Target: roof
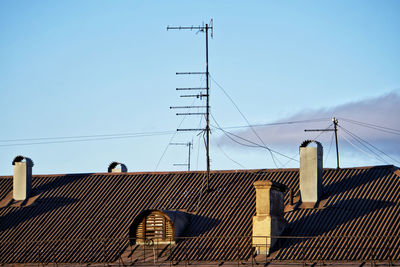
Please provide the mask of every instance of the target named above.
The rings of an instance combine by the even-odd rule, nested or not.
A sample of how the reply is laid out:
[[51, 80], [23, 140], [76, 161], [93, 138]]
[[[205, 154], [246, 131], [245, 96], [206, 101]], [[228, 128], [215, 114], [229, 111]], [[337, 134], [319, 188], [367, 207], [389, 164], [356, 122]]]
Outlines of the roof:
[[[201, 189], [204, 184], [206, 172], [112, 173], [68, 174], [64, 175], [33, 175], [33, 196], [24, 203], [5, 203], [12, 190], [12, 177], [0, 177], [0, 200], [3, 206], [0, 210], [0, 262], [37, 262], [54, 260], [58, 262], [100, 262], [106, 260], [101, 248], [107, 247], [108, 251], [114, 251], [109, 261], [115, 260], [126, 248], [127, 244], [107, 241], [111, 238], [127, 238], [134, 219], [145, 210], [180, 210], [191, 214], [191, 222], [185, 236], [200, 237], [179, 242], [174, 249], [173, 257], [177, 260], [187, 257], [194, 260], [234, 259], [239, 253], [241, 258], [248, 259], [253, 252], [251, 248], [252, 218], [255, 214], [255, 191], [253, 183], [258, 180], [268, 180], [285, 185], [296, 195], [299, 189], [299, 169], [256, 170], [211, 171], [210, 192], [205, 192]], [[397, 167], [386, 166], [334, 169], [324, 169], [323, 176], [324, 195], [318, 206], [312, 209], [289, 209], [284, 214], [288, 223], [284, 235], [305, 238], [281, 240], [272, 255], [277, 259], [302, 259], [307, 256], [311, 258], [321, 254], [321, 247], [327, 253], [338, 258], [347, 256], [338, 247], [359, 248], [360, 238], [342, 239], [337, 236], [400, 236], [400, 175]], [[360, 259], [370, 253], [365, 249], [350, 251]], [[232, 237], [240, 237], [240, 251], [235, 247]], [[390, 251], [391, 257], [400, 259], [400, 250]], [[369, 244], [379, 246], [382, 240], [370, 239]], [[392, 246], [399, 246], [400, 239], [390, 240]], [[289, 194], [287, 190], [284, 203], [289, 205]], [[314, 236], [331, 238], [306, 239]], [[380, 249], [382, 255], [389, 253]]]

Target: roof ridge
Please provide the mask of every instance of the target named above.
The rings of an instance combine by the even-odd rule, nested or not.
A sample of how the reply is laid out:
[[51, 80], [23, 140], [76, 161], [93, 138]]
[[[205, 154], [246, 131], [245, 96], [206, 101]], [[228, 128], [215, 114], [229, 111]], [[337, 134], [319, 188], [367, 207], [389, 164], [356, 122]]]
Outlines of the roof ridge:
[[[203, 174], [208, 171], [202, 170], [198, 170], [194, 171], [161, 171], [157, 172], [153, 171], [126, 172], [117, 173], [99, 172], [78, 173], [56, 174], [36, 174], [32, 177], [51, 177], [74, 176], [78, 176], [101, 175], [111, 175], [115, 176], [130, 175], [156, 175], [179, 174], [189, 174], [187, 173], [196, 174]], [[245, 172], [249, 173], [264, 172], [269, 172], [276, 173], [274, 172], [294, 171], [298, 171], [300, 168], [286, 168], [270, 169], [264, 168], [266, 169], [248, 169], [226, 170], [213, 170], [209, 172], [214, 173], [241, 173]], [[368, 166], [352, 167], [340, 168], [339, 170], [360, 169], [383, 168], [392, 168], [394, 172], [398, 170], [396, 174], [400, 176], [400, 171], [393, 165], [378, 165], [374, 166]], [[9, 179], [13, 178], [12, 174], [7, 176], [0, 176], [0, 179]], [[325, 170], [337, 170], [337, 168], [322, 168]]]

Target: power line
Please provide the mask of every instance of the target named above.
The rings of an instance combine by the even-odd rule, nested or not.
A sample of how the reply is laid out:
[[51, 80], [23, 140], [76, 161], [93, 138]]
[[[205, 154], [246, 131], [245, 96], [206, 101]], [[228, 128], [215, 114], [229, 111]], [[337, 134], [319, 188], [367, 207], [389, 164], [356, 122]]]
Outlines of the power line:
[[[342, 126], [340, 126], [347, 134], [351, 136], [366, 148], [377, 157], [382, 161], [388, 164], [391, 164], [379, 155], [374, 151], [372, 150], [374, 149], [392, 160], [398, 163], [400, 163], [400, 161], [397, 160], [392, 157], [383, 151], [357, 135], [346, 129]], [[373, 149], [371, 149], [372, 147]], [[371, 147], [368, 147], [369, 146]]]
[[217, 146], [226, 158], [233, 162], [241, 167], [241, 168], [246, 169], [246, 167], [245, 167], [241, 164], [233, 159], [225, 153], [225, 152], [217, 142]]
[[[367, 155], [371, 157], [375, 157], [376, 159], [376, 154], [375, 156], [365, 151], [356, 145], [354, 144], [348, 139], [343, 135], [342, 134], [343, 139], [353, 146], [354, 147], [362, 152]], [[387, 165], [387, 162], [383, 160], [383, 163], [384, 161]], [[381, 158], [380, 160], [382, 161]]]
[[[174, 131], [174, 132], [165, 148], [163, 151], [162, 155], [161, 156], [156, 165], [155, 170], [157, 170], [162, 160], [165, 155], [166, 151], [167, 151], [169, 146], [170, 146], [170, 144], [178, 132], [179, 131]], [[180, 123], [177, 128], [180, 128], [182, 124], [187, 116], [185, 115], [182, 119]], [[193, 105], [196, 99], [193, 100], [191, 105]]]
[[282, 125], [299, 124], [304, 123], [319, 122], [328, 120], [331, 118], [320, 118], [316, 119], [304, 120], [293, 121], [277, 122], [273, 123], [257, 124], [246, 125], [238, 126], [231, 126], [223, 127], [223, 129], [234, 129], [243, 128], [256, 127], [260, 127], [273, 126]]
[[341, 168], [340, 167], [339, 162], [339, 151], [338, 144], [337, 131], [338, 121], [334, 116], [332, 119], [334, 125], [334, 129], [328, 129], [329, 127], [325, 129], [306, 129], [303, 131], [308, 132], [315, 131], [319, 132], [334, 131], [335, 135], [336, 147], [337, 165], [337, 169]]
[[[317, 136], [312, 139], [314, 141], [316, 141], [320, 136], [326, 132], [327, 131], [321, 131]], [[286, 167], [287, 164], [293, 160], [291, 159], [290, 159], [282, 166], [285, 167]], [[299, 155], [300, 154], [299, 150], [297, 153], [290, 157], [293, 158], [294, 158], [294, 157]], [[329, 126], [324, 129], [326, 129], [330, 128], [332, 125], [331, 123]]]
[[397, 135], [400, 135], [400, 130], [395, 129], [382, 126], [381, 126], [374, 124], [357, 121], [349, 119], [341, 118], [342, 120], [361, 126], [376, 130], [380, 131]]
[[[0, 140], [0, 143], [17, 142], [33, 141], [50, 140], [59, 140], [56, 142], [45, 142], [35, 143], [37, 142], [25, 143], [27, 145], [40, 144], [57, 143], [63, 139], [82, 139], [80, 138], [89, 139], [94, 139], [86, 141], [106, 140], [101, 137], [114, 137], [111, 139], [127, 138], [131, 138], [136, 136], [141, 137], [145, 137], [155, 135], [167, 135], [175, 132], [176, 131], [166, 130], [165, 131], [149, 132], [133, 132], [110, 134], [103, 134], [83, 135], [69, 136], [47, 137], [26, 138], [16, 139], [6, 139]], [[281, 125], [301, 123], [316, 122], [326, 120], [326, 118], [319, 118], [321, 119], [304, 120], [296, 121], [278, 122], [274, 123], [258, 124], [237, 126], [221, 127], [223, 129], [248, 128], [251, 127], [261, 127], [268, 126]], [[73, 140], [70, 142], [80, 142], [80, 140]], [[18, 145], [16, 144], [11, 144], [10, 146]], [[26, 145], [23, 144], [17, 144], [20, 145]]]
[[146, 137], [163, 135], [167, 135], [172, 133], [175, 131], [167, 131], [163, 132], [155, 132], [147, 134], [136, 134], [132, 135], [114, 136], [98, 138], [77, 139], [71, 140], [59, 140], [53, 141], [35, 142], [23, 143], [5, 144], [1, 144], [0, 147], [11, 147], [15, 146], [36, 145], [52, 144], [63, 143], [72, 143], [77, 142], [98, 141], [105, 140], [122, 139], [131, 138]]
[[374, 148], [374, 146], [370, 144], [361, 138], [343, 127], [340, 128], [345, 132], [360, 144], [367, 149], [376, 156], [374, 157], [380, 160], [385, 163], [390, 164], [389, 162], [388, 162], [378, 154], [372, 149], [369, 147], [368, 146], [368, 145]]
[[334, 133], [331, 134], [331, 139], [329, 147], [328, 152], [325, 157], [325, 160], [326, 162], [330, 153], [334, 138], [335, 134], [334, 136]]
[[258, 148], [261, 146], [259, 145], [250, 145], [242, 143], [236, 140], [229, 135], [235, 135], [230, 132], [226, 131], [221, 127], [212, 114], [211, 115], [211, 116], [214, 121], [217, 125], [217, 127], [212, 125], [214, 129], [220, 130], [231, 140], [236, 143], [243, 146], [254, 148]]
[[230, 96], [220, 84], [210, 75], [210, 76], [212, 80], [217, 86], [217, 87], [221, 89], [222, 91], [231, 102], [243, 118], [249, 126], [251, 129], [253, 133], [254, 133], [264, 146], [269, 152], [274, 163], [277, 168], [278, 168], [273, 154], [272, 153], [272, 152], [268, 147], [263, 141], [251, 125], [244, 114], [241, 111], [238, 106], [233, 100]]
[[[299, 162], [299, 160], [292, 158], [282, 153], [265, 146], [261, 145], [249, 140], [237, 135], [225, 130], [220, 127], [215, 127], [214, 125], [215, 128], [224, 132], [225, 134], [234, 136], [244, 141], [254, 145], [254, 147], [256, 147], [263, 148], [269, 150], [272, 154], [272, 152], [289, 159]], [[215, 119], [212, 114], [210, 114], [216, 124], [219, 125], [217, 121]], [[250, 145], [245, 145], [248, 146]]]
[[158, 131], [156, 132], [141, 132], [127, 133], [107, 134], [101, 134], [87, 135], [69, 136], [49, 137], [28, 138], [18, 139], [6, 139], [0, 140], [0, 142], [15, 142], [32, 141], [49, 140], [66, 139], [70, 139], [89, 138], [93, 138], [110, 137], [131, 136], [140, 135], [138, 136], [146, 135], [169, 134], [175, 131]]

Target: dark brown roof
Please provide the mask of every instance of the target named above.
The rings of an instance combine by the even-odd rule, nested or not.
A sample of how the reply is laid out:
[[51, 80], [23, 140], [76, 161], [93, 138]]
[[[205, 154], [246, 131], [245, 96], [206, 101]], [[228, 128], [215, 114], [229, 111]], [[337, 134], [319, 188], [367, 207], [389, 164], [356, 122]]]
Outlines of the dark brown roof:
[[[192, 214], [190, 226], [185, 236], [202, 237], [179, 242], [174, 249], [173, 257], [178, 260], [186, 257], [196, 260], [234, 259], [240, 253], [241, 258], [248, 259], [252, 253], [251, 246], [252, 218], [255, 214], [255, 191], [252, 183], [257, 180], [269, 180], [283, 184], [297, 193], [299, 188], [299, 169], [284, 169], [264, 170], [213, 171], [211, 175], [211, 192], [206, 193], [201, 190], [205, 176], [204, 172], [126, 173], [106, 173], [51, 175], [37, 175], [33, 177], [33, 197], [25, 203], [9, 203], [0, 209], [0, 262], [31, 262], [44, 261], [71, 262], [102, 262], [106, 258], [101, 252], [104, 247], [116, 252], [108, 257], [116, 257], [125, 250], [126, 244], [108, 241], [102, 238], [126, 238], [134, 218], [144, 210], [183, 210]], [[324, 196], [316, 209], [295, 209], [284, 213], [288, 223], [284, 235], [305, 238], [281, 240], [272, 255], [275, 259], [292, 260], [321, 256], [321, 247], [327, 253], [338, 258], [347, 256], [340, 247], [358, 247], [366, 242], [356, 238], [342, 239], [337, 236], [400, 236], [400, 174], [393, 166], [336, 169], [325, 169], [323, 174]], [[12, 177], [0, 177], [0, 201], [7, 198], [12, 189]], [[371, 252], [364, 249], [351, 250], [347, 249], [347, 253], [352, 253], [360, 258]], [[233, 238], [223, 238], [241, 236], [239, 253]], [[368, 244], [377, 246], [384, 241], [375, 238]], [[393, 247], [399, 247], [400, 238], [390, 240]], [[390, 251], [392, 257], [400, 258], [400, 250]], [[313, 236], [330, 237], [317, 239], [306, 239]], [[289, 203], [289, 193], [285, 197], [285, 203]], [[380, 249], [381, 256], [388, 253]]]

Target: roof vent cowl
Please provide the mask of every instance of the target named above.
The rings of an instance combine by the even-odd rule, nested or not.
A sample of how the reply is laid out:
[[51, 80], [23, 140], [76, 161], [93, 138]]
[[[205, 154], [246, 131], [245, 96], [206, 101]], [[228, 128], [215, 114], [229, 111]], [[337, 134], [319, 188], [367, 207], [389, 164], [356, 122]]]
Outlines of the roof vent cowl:
[[128, 171], [128, 170], [125, 164], [114, 161], [113, 162], [109, 164], [108, 171], [108, 173], [124, 173]]
[[312, 140], [306, 140], [301, 144], [300, 149], [300, 187], [301, 201], [304, 203], [315, 203], [319, 201], [322, 195], [323, 188], [322, 185], [323, 163], [323, 149], [322, 145], [318, 141]]
[[34, 165], [33, 161], [30, 158], [19, 155], [19, 156], [15, 157], [11, 164], [14, 166], [13, 185], [13, 200], [24, 200], [28, 198], [30, 193], [32, 189], [32, 168]]

